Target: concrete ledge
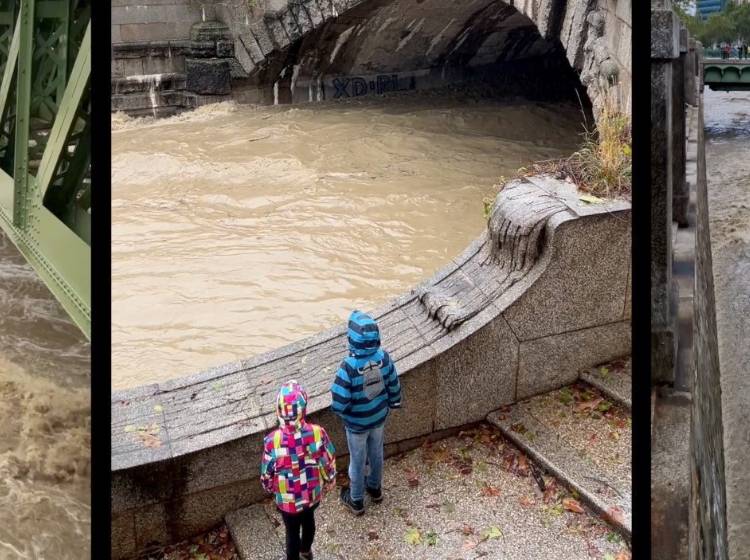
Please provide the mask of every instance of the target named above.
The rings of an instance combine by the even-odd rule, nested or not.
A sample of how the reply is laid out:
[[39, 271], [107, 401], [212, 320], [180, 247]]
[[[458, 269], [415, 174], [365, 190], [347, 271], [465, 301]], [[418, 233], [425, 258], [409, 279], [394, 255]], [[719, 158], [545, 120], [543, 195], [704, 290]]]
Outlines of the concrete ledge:
[[[390, 415], [387, 439], [389, 447], [479, 420], [492, 410], [530, 394], [546, 391], [575, 379], [578, 370], [630, 352], [630, 327], [624, 311], [628, 281], [630, 209], [626, 203], [584, 204], [569, 185], [545, 176], [509, 183], [497, 197], [487, 231], [431, 279], [373, 313], [380, 324], [384, 344], [396, 363], [402, 380], [405, 408]], [[179, 379], [112, 393], [112, 471], [113, 558], [129, 558], [145, 548], [186, 537], [219, 522], [226, 513], [261, 500], [262, 492], [257, 477], [263, 435], [276, 424], [274, 401], [279, 384], [293, 377], [308, 388], [310, 418], [326, 427], [341, 454], [347, 450], [341, 423], [331, 412], [329, 388], [335, 371], [346, 351], [345, 324], [277, 350]], [[570, 298], [581, 303], [577, 306], [564, 303]], [[611, 262], [602, 262], [602, 251]]]

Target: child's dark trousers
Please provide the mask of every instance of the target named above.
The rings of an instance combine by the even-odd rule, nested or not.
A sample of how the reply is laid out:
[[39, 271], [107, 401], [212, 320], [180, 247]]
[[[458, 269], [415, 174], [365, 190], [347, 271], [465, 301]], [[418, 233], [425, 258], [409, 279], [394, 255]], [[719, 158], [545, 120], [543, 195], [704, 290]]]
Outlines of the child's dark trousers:
[[287, 560], [300, 560], [300, 552], [306, 553], [310, 552], [315, 533], [315, 523], [314, 514], [318, 504], [310, 508], [295, 514], [285, 512], [281, 512], [286, 529], [286, 556]]

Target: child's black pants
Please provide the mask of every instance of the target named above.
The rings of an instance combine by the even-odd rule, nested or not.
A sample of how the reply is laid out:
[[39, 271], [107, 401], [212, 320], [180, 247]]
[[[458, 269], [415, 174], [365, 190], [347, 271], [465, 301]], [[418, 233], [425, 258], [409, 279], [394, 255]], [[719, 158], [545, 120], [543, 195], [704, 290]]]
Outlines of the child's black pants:
[[310, 552], [315, 533], [315, 522], [314, 515], [317, 505], [296, 514], [281, 512], [286, 529], [286, 550], [287, 560], [299, 560], [299, 556], [300, 552]]

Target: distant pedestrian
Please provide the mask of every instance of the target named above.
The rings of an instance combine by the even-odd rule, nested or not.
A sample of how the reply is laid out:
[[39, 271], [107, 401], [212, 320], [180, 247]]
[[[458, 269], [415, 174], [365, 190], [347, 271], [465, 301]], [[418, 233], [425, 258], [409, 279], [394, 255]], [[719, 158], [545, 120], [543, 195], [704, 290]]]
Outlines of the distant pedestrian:
[[308, 398], [304, 388], [294, 380], [282, 386], [277, 398], [277, 415], [280, 426], [264, 438], [264, 449], [261, 470], [261, 483], [266, 492], [275, 494], [276, 507], [280, 510], [286, 529], [286, 560], [313, 560], [312, 548], [315, 532], [314, 512], [319, 505], [325, 486], [335, 487], [335, 450], [325, 430], [320, 426], [307, 422], [305, 418]]
[[[364, 496], [365, 490], [375, 504], [382, 501], [383, 456], [384, 426], [390, 410], [401, 407], [401, 389], [396, 368], [388, 353], [382, 349], [378, 324], [368, 315], [356, 310], [349, 316], [348, 329], [349, 355], [342, 361], [331, 388], [332, 398], [331, 409], [343, 419], [350, 456], [349, 471], [350, 487], [342, 489], [341, 500], [355, 516], [364, 513]], [[369, 474], [365, 471], [369, 463]]]

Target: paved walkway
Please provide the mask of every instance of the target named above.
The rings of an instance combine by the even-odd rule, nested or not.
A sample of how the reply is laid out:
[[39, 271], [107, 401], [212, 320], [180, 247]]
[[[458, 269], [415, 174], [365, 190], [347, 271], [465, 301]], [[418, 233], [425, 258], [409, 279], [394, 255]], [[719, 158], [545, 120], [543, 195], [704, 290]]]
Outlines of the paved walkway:
[[[367, 513], [359, 518], [350, 515], [333, 495], [327, 497], [317, 515], [318, 530], [314, 549], [318, 560], [360, 559], [365, 560], [456, 560], [484, 558], [580, 560], [589, 558], [613, 560], [630, 558], [626, 544], [609, 526], [587, 510], [551, 477], [546, 477], [547, 491], [541, 492], [531, 473], [528, 458], [504, 439], [496, 429], [483, 425], [465, 433], [387, 460], [384, 479], [386, 498], [381, 505], [367, 504]], [[233, 535], [243, 558], [276, 560], [281, 557], [284, 534], [279, 517], [271, 503], [240, 510], [234, 523]], [[278, 540], [269, 551], [268, 527], [273, 527]], [[258, 514], [259, 507], [263, 510], [264, 518]]]

